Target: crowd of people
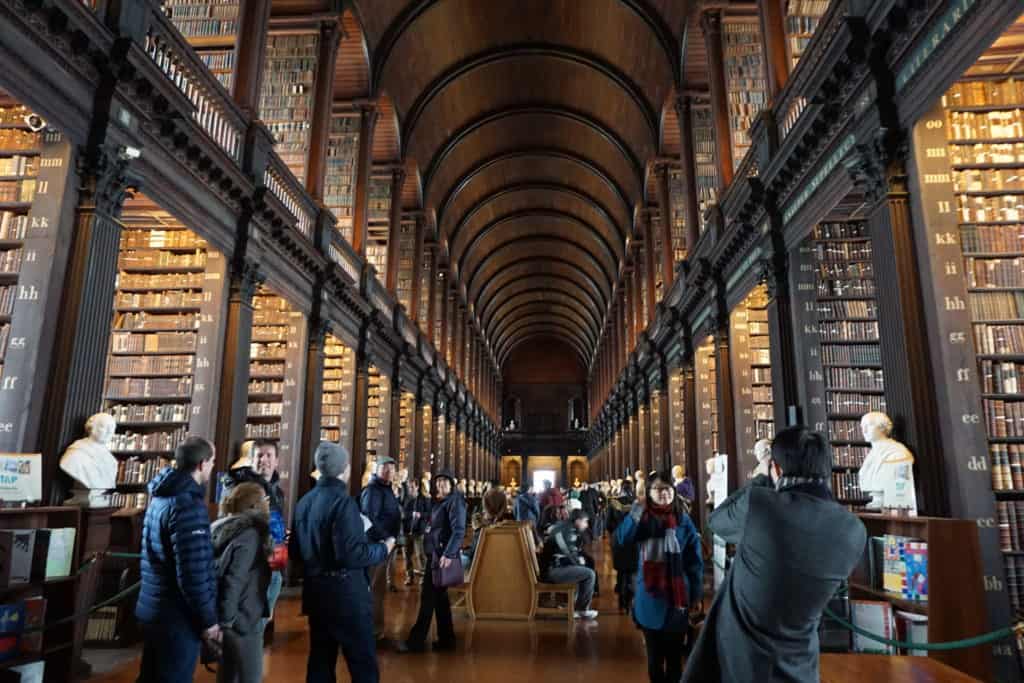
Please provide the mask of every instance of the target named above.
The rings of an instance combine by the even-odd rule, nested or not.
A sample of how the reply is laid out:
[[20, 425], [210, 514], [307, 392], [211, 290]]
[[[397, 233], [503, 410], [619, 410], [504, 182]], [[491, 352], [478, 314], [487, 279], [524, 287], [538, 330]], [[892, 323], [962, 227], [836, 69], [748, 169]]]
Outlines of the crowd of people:
[[[584, 621], [599, 617], [591, 602], [600, 590], [592, 548], [606, 535], [611, 546], [618, 604], [642, 631], [651, 682], [780, 680], [817, 681], [817, 628], [823, 608], [861, 556], [866, 534], [860, 520], [833, 502], [828, 486], [831, 462], [824, 439], [800, 426], [782, 430], [751, 480], [710, 513], [708, 531], [737, 546], [736, 558], [704, 619], [705, 545], [692, 517], [696, 489], [681, 467], [563, 489], [545, 481], [541, 489], [462, 481], [446, 470], [413, 482], [391, 457], [378, 457], [356, 498], [349, 495], [350, 455], [341, 445], [323, 442], [315, 449], [315, 486], [297, 502], [287, 534], [275, 442], [260, 440], [245, 443], [235, 464], [217, 481], [218, 518], [210, 524], [205, 494], [214, 464], [214, 446], [205, 439], [190, 436], [176, 449], [173, 463], [152, 479], [142, 538], [142, 585], [135, 612], [145, 634], [140, 682], [190, 681], [198, 659], [218, 662], [218, 682], [248, 683], [262, 680], [262, 647], [287, 565], [302, 582], [302, 609], [309, 622], [308, 682], [334, 681], [339, 651], [355, 683], [378, 682], [377, 649], [390, 644], [401, 655], [427, 651], [430, 626], [436, 619], [435, 651], [454, 650], [457, 641], [447, 588], [464, 582], [485, 528], [513, 520], [533, 529], [543, 581], [576, 585], [574, 615]], [[401, 550], [406, 585], [420, 587], [417, 619], [405, 638], [389, 644], [384, 632], [386, 592], [396, 590], [394, 566]], [[799, 544], [823, 549], [814, 555], [784, 553]], [[755, 590], [769, 582], [773, 590]]]

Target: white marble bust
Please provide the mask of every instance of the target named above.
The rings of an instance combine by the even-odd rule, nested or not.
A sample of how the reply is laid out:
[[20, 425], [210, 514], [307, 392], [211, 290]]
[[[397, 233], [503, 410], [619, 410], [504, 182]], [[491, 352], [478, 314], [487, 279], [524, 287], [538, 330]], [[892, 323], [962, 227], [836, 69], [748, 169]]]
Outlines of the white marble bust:
[[707, 478], [706, 490], [707, 488], [706, 504], [714, 506], [715, 498], [715, 494], [717, 486], [717, 482], [715, 478], [715, 457], [706, 459], [705, 463]]
[[914, 457], [902, 443], [891, 438], [893, 423], [886, 414], [879, 412], [870, 412], [861, 417], [861, 429], [865, 440], [871, 444], [871, 448], [859, 471], [859, 483], [862, 493], [872, 499], [867, 506], [870, 510], [896, 509], [908, 511], [912, 515], [917, 515], [917, 508], [913, 469]]
[[113, 417], [106, 413], [96, 413], [88, 419], [85, 426], [88, 436], [77, 440], [70, 445], [61, 457], [60, 468], [74, 480], [70, 498], [65, 503], [87, 507], [109, 507], [109, 492], [116, 487], [118, 461], [111, 453], [108, 447], [116, 428], [116, 423]]
[[763, 438], [756, 442], [753, 449], [757, 465], [753, 471], [748, 475], [751, 479], [760, 475], [771, 476], [771, 465], [772, 443], [772, 439]]

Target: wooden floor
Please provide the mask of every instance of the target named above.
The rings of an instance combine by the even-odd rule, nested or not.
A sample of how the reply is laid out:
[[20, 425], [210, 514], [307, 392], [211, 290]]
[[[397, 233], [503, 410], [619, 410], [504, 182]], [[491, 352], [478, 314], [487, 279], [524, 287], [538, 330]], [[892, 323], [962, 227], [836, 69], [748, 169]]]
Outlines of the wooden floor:
[[[609, 552], [599, 552], [597, 558], [601, 575], [601, 596], [594, 601], [601, 614], [595, 622], [577, 622], [570, 627], [563, 621], [516, 622], [472, 621], [456, 615], [458, 650], [454, 653], [401, 655], [385, 650], [379, 652], [381, 680], [387, 683], [423, 683], [460, 681], [486, 683], [520, 683], [533, 680], [557, 680], [561, 682], [621, 683], [647, 680], [642, 640], [630, 617], [617, 612]], [[907, 658], [868, 657], [863, 656], [835, 658], [823, 657], [822, 680], [826, 683], [862, 683], [866, 681], [913, 681], [917, 683], [949, 683], [973, 680], [949, 675], [950, 671], [912, 671], [909, 666], [928, 662], [906, 662]], [[286, 683], [304, 682], [308, 644], [306, 620], [298, 616], [298, 595], [284, 596], [278, 608], [278, 628], [274, 645], [265, 651], [264, 680]], [[404, 637], [414, 619], [418, 604], [418, 589], [400, 587], [400, 592], [390, 594], [386, 604], [388, 629], [394, 637]], [[134, 683], [139, 668], [137, 658], [107, 674], [92, 677], [91, 683]], [[216, 677], [199, 668], [194, 680], [213, 683]], [[339, 681], [349, 680], [344, 663], [339, 657]]]

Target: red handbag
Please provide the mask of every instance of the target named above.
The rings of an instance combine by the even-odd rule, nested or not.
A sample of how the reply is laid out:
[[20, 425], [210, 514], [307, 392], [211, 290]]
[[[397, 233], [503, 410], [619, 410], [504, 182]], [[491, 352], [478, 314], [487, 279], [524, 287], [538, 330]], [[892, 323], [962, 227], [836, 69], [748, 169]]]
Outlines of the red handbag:
[[270, 568], [275, 571], [283, 571], [287, 566], [289, 557], [288, 552], [288, 546], [285, 544], [279, 544], [274, 546], [272, 554], [269, 563]]

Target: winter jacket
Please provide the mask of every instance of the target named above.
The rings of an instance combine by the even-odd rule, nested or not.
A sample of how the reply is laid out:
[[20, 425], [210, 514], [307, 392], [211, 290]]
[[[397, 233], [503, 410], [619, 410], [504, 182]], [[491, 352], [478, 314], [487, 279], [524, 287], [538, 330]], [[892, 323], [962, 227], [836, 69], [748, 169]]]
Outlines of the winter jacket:
[[543, 571], [547, 572], [550, 568], [569, 566], [581, 566], [585, 564], [581, 551], [582, 538], [572, 521], [565, 520], [557, 523], [552, 527], [544, 544], [539, 562]]
[[[642, 562], [637, 558], [634, 603], [634, 619], [643, 629], [684, 631], [688, 623], [687, 615], [671, 614], [668, 603], [664, 598], [654, 596], [645, 589]], [[703, 561], [699, 535], [689, 516], [685, 513], [680, 516], [675, 532], [683, 557], [688, 604], [696, 604], [703, 596]], [[637, 506], [622, 521], [615, 533], [616, 542], [622, 545], [636, 546], [650, 537], [640, 524], [642, 509]]]
[[522, 521], [529, 522], [535, 526], [537, 525], [540, 515], [540, 508], [536, 496], [527, 492], [522, 492], [517, 496], [515, 506], [515, 517], [517, 521]]
[[[432, 502], [428, 496], [424, 495], [419, 495], [414, 498], [409, 496], [404, 507], [403, 526], [405, 534], [415, 536], [424, 534], [429, 524], [431, 515]], [[413, 514], [416, 512], [420, 513], [418, 517]]]
[[436, 552], [451, 559], [458, 559], [466, 530], [466, 502], [463, 495], [454, 489], [447, 497], [434, 503], [429, 526], [425, 540], [425, 552], [429, 554]]
[[542, 511], [550, 506], [560, 506], [564, 504], [565, 500], [561, 492], [558, 488], [553, 487], [542, 492], [539, 497], [539, 506]]
[[278, 472], [274, 472], [269, 482], [251, 467], [246, 466], [231, 469], [219, 478], [219, 490], [218, 501], [223, 501], [232, 488], [242, 483], [255, 483], [260, 485], [268, 496], [270, 508], [270, 528], [275, 544], [284, 543], [286, 527], [283, 510], [284, 500], [283, 490], [280, 485]]
[[716, 594], [682, 679], [688, 682], [719, 681], [810, 682], [819, 680], [819, 651], [818, 628], [823, 609], [863, 554], [867, 535], [862, 521], [834, 502], [825, 485], [803, 484], [777, 491], [773, 488], [748, 484], [728, 497], [710, 516], [709, 527], [716, 536], [737, 546], [734, 562]]
[[589, 488], [580, 492], [579, 499], [583, 510], [589, 515], [592, 520], [596, 517], [598, 510], [598, 493], [594, 488]]
[[360, 497], [360, 506], [362, 513], [370, 519], [373, 525], [366, 533], [370, 541], [379, 541], [391, 537], [397, 538], [401, 533], [402, 525], [402, 510], [391, 484], [380, 479], [375, 474], [368, 484], [362, 491]]
[[230, 469], [219, 477], [218, 486], [218, 503], [224, 500], [232, 488], [243, 483], [257, 483], [265, 490], [268, 496], [270, 495], [268, 484], [264, 478], [251, 467], [246, 466]]
[[[612, 554], [613, 567], [617, 573], [629, 574], [634, 572], [638, 563], [639, 553], [635, 543], [618, 543], [613, 535]], [[614, 534], [619, 526], [629, 514], [634, 499], [626, 494], [610, 500], [607, 512], [606, 527], [609, 532]]]
[[190, 473], [169, 466], [163, 469], [148, 485], [151, 500], [145, 514], [141, 545], [141, 587], [135, 611], [138, 621], [146, 623], [185, 621], [198, 633], [218, 623], [216, 602], [217, 584], [210, 533], [210, 525], [203, 490]]
[[261, 626], [261, 619], [269, 616], [267, 593], [271, 571], [267, 559], [273, 549], [273, 541], [267, 519], [255, 514], [235, 514], [216, 520], [210, 527], [218, 579], [218, 612], [220, 624], [242, 635], [253, 633]]
[[289, 548], [289, 559], [300, 561], [305, 580], [303, 586], [303, 609], [308, 614], [320, 614], [329, 617], [356, 607], [373, 610], [365, 569], [384, 562], [388, 554], [385, 545], [368, 541], [357, 504], [347, 493], [347, 483], [332, 477], [321, 477], [311, 491], [302, 497], [296, 506]]

